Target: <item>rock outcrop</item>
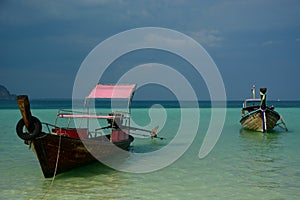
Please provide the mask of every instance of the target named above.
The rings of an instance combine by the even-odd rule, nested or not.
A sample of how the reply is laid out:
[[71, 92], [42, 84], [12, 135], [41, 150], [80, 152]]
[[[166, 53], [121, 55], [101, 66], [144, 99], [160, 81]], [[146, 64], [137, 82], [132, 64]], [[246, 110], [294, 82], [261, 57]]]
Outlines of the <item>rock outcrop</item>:
[[14, 94], [10, 94], [10, 92], [2, 85], [0, 85], [0, 100], [14, 100], [16, 99], [16, 95]]

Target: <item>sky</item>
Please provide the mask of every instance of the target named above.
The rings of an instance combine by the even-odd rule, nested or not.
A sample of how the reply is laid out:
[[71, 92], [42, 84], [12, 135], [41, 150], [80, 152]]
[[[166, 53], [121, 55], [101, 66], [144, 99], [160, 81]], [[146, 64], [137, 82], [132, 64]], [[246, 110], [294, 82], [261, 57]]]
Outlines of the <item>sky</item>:
[[[215, 63], [223, 80], [228, 100], [242, 100], [251, 96], [251, 87], [254, 83], [258, 87], [268, 87], [268, 98], [274, 100], [300, 100], [299, 88], [300, 62], [300, 1], [296, 0], [225, 0], [200, 1], [196, 0], [185, 1], [181, 0], [142, 0], [136, 1], [116, 0], [75, 0], [71, 1], [63, 0], [42, 1], [36, 0], [0, 0], [0, 84], [6, 86], [9, 91], [14, 94], [27, 94], [32, 98], [71, 98], [76, 75], [82, 63], [87, 56], [99, 43], [121, 32], [137, 28], [148, 27], [159, 27], [178, 31], [192, 38], [203, 46]], [[135, 65], [155, 62], [171, 65], [190, 80], [200, 100], [210, 100], [207, 87], [200, 75], [195, 76], [195, 71], [183, 60], [167, 52], [149, 49], [139, 52], [132, 52], [117, 59], [108, 70], [107, 75], [102, 81], [112, 82], [118, 79], [118, 73], [125, 72]], [[144, 87], [139, 89], [140, 93], [136, 92], [137, 98], [146, 99], [167, 99], [173, 96], [167, 88], [162, 89], [155, 85], [151, 87]]]

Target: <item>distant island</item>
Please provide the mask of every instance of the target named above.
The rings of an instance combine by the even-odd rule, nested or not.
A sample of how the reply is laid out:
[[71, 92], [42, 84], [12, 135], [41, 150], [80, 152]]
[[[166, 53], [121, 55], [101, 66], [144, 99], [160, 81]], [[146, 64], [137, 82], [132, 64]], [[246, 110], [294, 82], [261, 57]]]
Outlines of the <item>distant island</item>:
[[0, 85], [0, 100], [14, 100], [16, 99], [16, 95], [14, 94], [10, 94], [10, 93], [7, 89], [7, 88], [2, 85]]

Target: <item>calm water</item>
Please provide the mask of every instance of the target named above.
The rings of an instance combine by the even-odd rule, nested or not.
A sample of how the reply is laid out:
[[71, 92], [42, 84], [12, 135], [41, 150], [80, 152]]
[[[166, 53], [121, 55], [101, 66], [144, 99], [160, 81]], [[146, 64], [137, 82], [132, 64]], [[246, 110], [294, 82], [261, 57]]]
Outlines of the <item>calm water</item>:
[[[300, 158], [299, 154], [300, 134], [300, 127], [299, 123], [300, 111], [299, 102], [282, 102], [276, 109], [284, 118], [290, 131], [286, 132], [277, 127], [273, 133], [265, 135], [241, 130], [239, 122], [241, 102], [229, 103], [224, 129], [219, 140], [211, 153], [203, 159], [198, 159], [198, 153], [207, 129], [210, 118], [210, 108], [206, 104], [199, 111], [201, 115], [200, 126], [197, 135], [189, 149], [175, 162], [167, 167], [151, 173], [139, 174], [119, 172], [97, 163], [56, 176], [51, 186], [52, 179], [45, 179], [34, 154], [15, 133], [15, 126], [20, 117], [20, 112], [15, 108], [15, 103], [1, 102], [0, 111], [0, 128], [1, 132], [0, 147], [1, 154], [0, 165], [0, 189], [1, 199], [120, 199], [299, 199], [300, 193]], [[132, 145], [132, 152], [145, 152], [158, 150], [169, 143], [178, 129], [180, 109], [169, 105], [165, 110], [168, 116], [165, 126], [161, 127], [160, 136], [166, 137], [166, 140], [136, 139]], [[42, 121], [53, 122], [58, 108], [69, 107], [71, 103], [63, 101], [40, 101], [32, 104], [32, 113]], [[150, 120], [147, 109], [137, 105], [132, 111], [132, 117], [141, 126], [149, 124]], [[187, 110], [193, 108], [183, 108]]]

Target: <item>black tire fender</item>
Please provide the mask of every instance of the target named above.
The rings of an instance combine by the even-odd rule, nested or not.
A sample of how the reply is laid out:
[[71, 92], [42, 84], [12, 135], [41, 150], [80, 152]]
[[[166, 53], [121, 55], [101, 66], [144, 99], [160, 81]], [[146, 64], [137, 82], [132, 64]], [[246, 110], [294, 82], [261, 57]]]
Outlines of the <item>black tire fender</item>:
[[21, 139], [26, 140], [32, 140], [36, 138], [41, 132], [42, 128], [42, 125], [39, 119], [33, 116], [31, 118], [31, 125], [30, 123], [31, 129], [30, 127], [31, 131], [29, 132], [23, 132], [23, 131], [25, 124], [23, 118], [19, 120], [16, 126], [16, 130], [17, 134]]

